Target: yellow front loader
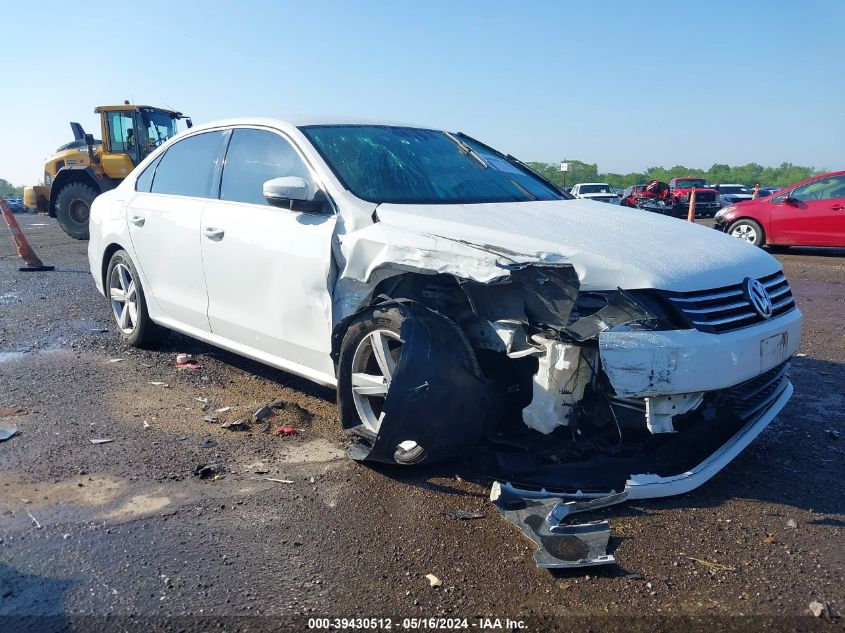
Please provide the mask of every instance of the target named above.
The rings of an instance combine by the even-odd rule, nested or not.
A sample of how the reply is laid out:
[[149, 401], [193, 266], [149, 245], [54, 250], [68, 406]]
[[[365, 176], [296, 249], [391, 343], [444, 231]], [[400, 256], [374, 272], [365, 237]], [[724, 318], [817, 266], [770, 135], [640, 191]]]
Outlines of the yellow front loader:
[[191, 127], [191, 120], [179, 112], [148, 106], [127, 104], [116, 106], [98, 106], [94, 112], [100, 115], [102, 140], [94, 139], [93, 135], [86, 134], [79, 123], [71, 122], [74, 140], [58, 148], [45, 162], [43, 185], [27, 187], [24, 192], [24, 205], [32, 210], [45, 213], [56, 218], [65, 232], [76, 239], [89, 239], [88, 224], [91, 205], [96, 196], [115, 187], [152, 151], [177, 133], [177, 120], [185, 118], [187, 127]]

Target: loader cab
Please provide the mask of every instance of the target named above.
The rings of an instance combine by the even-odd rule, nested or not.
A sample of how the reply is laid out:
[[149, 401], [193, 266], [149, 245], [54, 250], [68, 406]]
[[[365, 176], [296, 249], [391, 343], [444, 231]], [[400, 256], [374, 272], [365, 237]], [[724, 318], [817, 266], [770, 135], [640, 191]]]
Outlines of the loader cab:
[[[181, 113], [157, 108], [124, 104], [123, 106], [101, 106], [94, 110], [101, 115], [101, 125], [103, 138], [102, 165], [104, 171], [109, 178], [123, 179], [148, 155], [158, 147], [178, 133], [177, 120], [183, 117]], [[186, 120], [190, 128], [190, 119]]]

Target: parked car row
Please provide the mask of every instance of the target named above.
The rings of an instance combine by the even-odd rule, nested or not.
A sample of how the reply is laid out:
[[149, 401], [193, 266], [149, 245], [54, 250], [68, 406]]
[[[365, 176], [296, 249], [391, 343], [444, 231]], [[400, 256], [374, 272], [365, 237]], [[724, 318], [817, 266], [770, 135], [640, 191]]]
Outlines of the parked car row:
[[5, 197], [5, 199], [13, 213], [22, 213], [26, 211], [23, 205], [23, 201], [22, 197], [16, 196], [9, 197]]
[[785, 247], [794, 245], [813, 246], [834, 246], [845, 247], [845, 170], [814, 177], [755, 200], [741, 200], [722, 209], [715, 215], [715, 228], [757, 246]]

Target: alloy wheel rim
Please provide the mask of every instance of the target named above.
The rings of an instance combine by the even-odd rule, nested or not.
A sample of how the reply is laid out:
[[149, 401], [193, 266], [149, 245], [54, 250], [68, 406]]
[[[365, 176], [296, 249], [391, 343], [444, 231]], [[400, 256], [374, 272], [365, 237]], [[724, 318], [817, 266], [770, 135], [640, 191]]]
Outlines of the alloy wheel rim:
[[124, 263], [117, 263], [112, 270], [109, 279], [109, 294], [113, 312], [118, 326], [124, 334], [132, 334], [137, 326], [138, 319], [137, 302], [138, 298], [137, 291], [137, 285], [129, 268]]
[[368, 334], [358, 345], [353, 356], [351, 380], [353, 400], [360, 420], [365, 428], [374, 434], [378, 433], [384, 414], [382, 408], [396, 369], [402, 342], [398, 334], [386, 329], [378, 329]]
[[744, 241], [751, 243], [755, 242], [757, 237], [756, 232], [754, 228], [748, 225], [741, 225], [736, 227], [731, 231], [731, 235]]

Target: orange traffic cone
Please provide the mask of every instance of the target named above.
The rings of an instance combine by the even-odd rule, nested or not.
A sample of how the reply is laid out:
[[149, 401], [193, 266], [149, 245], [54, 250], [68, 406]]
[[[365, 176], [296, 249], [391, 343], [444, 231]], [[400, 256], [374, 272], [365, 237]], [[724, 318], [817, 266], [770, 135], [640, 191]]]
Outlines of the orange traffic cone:
[[21, 271], [29, 272], [54, 270], [54, 266], [45, 266], [37, 256], [29, 244], [21, 230], [7, 202], [4, 198], [0, 198], [0, 211], [10, 229], [12, 240], [17, 250], [18, 254], [27, 266], [18, 268]]
[[689, 198], [689, 202], [688, 215], [687, 220], [691, 222], [695, 221], [696, 190], [697, 188], [693, 185]]

